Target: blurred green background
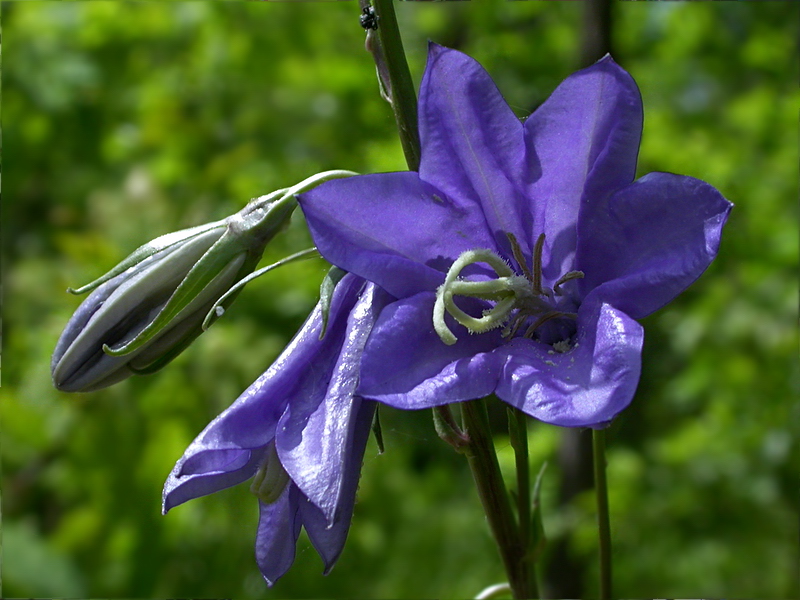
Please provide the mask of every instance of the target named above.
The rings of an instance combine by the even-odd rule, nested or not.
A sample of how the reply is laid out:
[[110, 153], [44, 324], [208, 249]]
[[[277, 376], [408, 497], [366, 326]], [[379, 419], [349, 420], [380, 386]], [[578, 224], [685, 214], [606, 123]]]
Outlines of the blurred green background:
[[[223, 319], [164, 371], [98, 392], [71, 396], [54, 391], [49, 376], [50, 355], [62, 327], [81, 300], [63, 292], [98, 277], [140, 244], [162, 233], [224, 217], [252, 198], [332, 167], [367, 172], [405, 169], [389, 106], [380, 98], [356, 3], [96, 2], [2, 2], [4, 183], [2, 235], [5, 280], [2, 409], [3, 595], [23, 597], [464, 598], [504, 577], [464, 460], [436, 437], [428, 414], [382, 411], [387, 451], [380, 457], [372, 440], [367, 451], [351, 533], [341, 559], [329, 577], [303, 534], [292, 571], [271, 590], [265, 587], [252, 556], [258, 504], [245, 484], [159, 514], [162, 482], [193, 437], [273, 361], [313, 305], [325, 266], [319, 259], [281, 269], [250, 285]], [[706, 179], [735, 204], [717, 261], [689, 292], [647, 320], [642, 381], [635, 401], [609, 431], [609, 476], [616, 593], [621, 597], [793, 597], [797, 593], [798, 539], [798, 247], [796, 3], [615, 3], [612, 34], [616, 59], [638, 80], [646, 108], [639, 172], [670, 171]], [[402, 3], [396, 6], [413, 76], [418, 84], [424, 67], [427, 39], [465, 51], [483, 63], [520, 117], [529, 113], [579, 64], [583, 2]], [[597, 594], [594, 498], [585, 491], [565, 505], [557, 496], [565, 471], [559, 467], [560, 429], [533, 422], [529, 431], [535, 470], [547, 459], [543, 497], [550, 572], [560, 542], [587, 597]], [[310, 245], [299, 213], [290, 230], [270, 247], [265, 262]], [[496, 440], [506, 467], [512, 466], [508, 441], [499, 427]]]

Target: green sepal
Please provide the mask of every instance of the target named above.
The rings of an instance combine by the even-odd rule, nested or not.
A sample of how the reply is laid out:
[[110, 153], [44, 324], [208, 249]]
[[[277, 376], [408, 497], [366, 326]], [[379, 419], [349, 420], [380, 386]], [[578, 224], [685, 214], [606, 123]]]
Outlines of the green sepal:
[[379, 415], [380, 407], [381, 406], [377, 405], [375, 411], [372, 424], [372, 431], [374, 435], [378, 448], [379, 454], [383, 454], [385, 450], [384, 442], [382, 432], [381, 424]]
[[225, 226], [225, 220], [218, 221], [166, 234], [155, 239], [140, 247], [118, 264], [111, 270], [99, 278], [77, 289], [67, 288], [67, 292], [71, 294], [80, 295], [93, 290], [102, 284], [155, 254], [179, 243], [186, 242], [210, 230]]
[[193, 341], [202, 333], [202, 328], [186, 336], [177, 344], [170, 347], [170, 349], [156, 360], [143, 367], [138, 368], [129, 363], [128, 367], [135, 375], [145, 375], [154, 373], [162, 369], [186, 349], [190, 346]]
[[[202, 324], [202, 331], [206, 330], [219, 318], [224, 314], [231, 302], [245, 286], [253, 280], [270, 271], [295, 261], [313, 258], [320, 256], [315, 247], [298, 252], [249, 274], [241, 279], [216, 301], [209, 310]], [[242, 272], [247, 272], [244, 268]]]
[[444, 405], [436, 406], [432, 408], [434, 427], [437, 434], [441, 439], [450, 445], [458, 452], [464, 454], [467, 450], [469, 446], [470, 440], [467, 434], [460, 428], [456, 422], [449, 405]]
[[332, 266], [322, 281], [320, 288], [320, 302], [322, 321], [322, 327], [320, 332], [319, 339], [323, 339], [326, 331], [333, 295], [336, 287], [341, 280], [347, 273], [347, 272], [335, 266]]
[[[179, 341], [166, 344], [167, 350], [159, 355], [156, 359], [148, 363], [141, 367], [137, 367], [134, 363], [141, 361], [140, 357], [136, 357], [128, 366], [131, 371], [138, 375], [145, 375], [155, 373], [167, 365], [187, 348], [206, 330], [202, 325], [195, 324], [190, 330], [183, 334]], [[223, 312], [236, 299], [242, 288], [235, 290], [222, 301], [214, 304], [223, 307]], [[241, 271], [246, 272], [246, 262]], [[154, 342], [155, 345], [159, 345], [160, 339]]]
[[[287, 223], [296, 205], [296, 201], [293, 196], [284, 195], [280, 200], [268, 202], [283, 191], [279, 191], [252, 202], [240, 212], [225, 220], [227, 230], [192, 267], [156, 317], [134, 339], [115, 349], [103, 344], [103, 351], [110, 356], [122, 356], [137, 350], [153, 338], [194, 301], [217, 279], [222, 283], [216, 294], [217, 298], [223, 295], [235, 281], [254, 268], [260, 259], [267, 244]], [[240, 256], [243, 261], [239, 264], [235, 264]], [[209, 297], [203, 304], [214, 299]]]
[[[221, 278], [229, 274], [226, 268], [232, 266], [233, 259], [238, 255], [243, 255], [244, 250], [237, 240], [231, 241], [227, 231], [201, 258], [191, 269], [153, 321], [128, 343], [116, 348], [111, 348], [107, 345], [103, 344], [103, 351], [107, 354], [113, 356], [121, 356], [129, 353], [141, 347], [149, 341], [165, 327], [217, 278]], [[238, 272], [240, 265], [236, 265]]]

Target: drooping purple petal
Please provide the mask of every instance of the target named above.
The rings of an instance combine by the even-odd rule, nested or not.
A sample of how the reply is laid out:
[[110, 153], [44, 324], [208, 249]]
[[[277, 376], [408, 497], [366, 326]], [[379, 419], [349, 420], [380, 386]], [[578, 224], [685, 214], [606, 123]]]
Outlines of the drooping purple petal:
[[406, 296], [422, 289], [433, 290], [442, 283], [446, 271], [461, 252], [479, 245], [492, 248], [494, 244], [481, 215], [420, 180], [417, 174], [409, 172], [359, 176], [327, 182], [298, 197], [316, 245], [327, 260], [347, 271], [374, 282], [396, 297]]
[[502, 248], [507, 255], [511, 249], [505, 233], [514, 233], [524, 251], [532, 250], [531, 234], [533, 222], [529, 203], [525, 202], [527, 181], [538, 173], [535, 167], [529, 172], [521, 122], [513, 113], [490, 77], [479, 63], [465, 54], [430, 43], [428, 61], [420, 88], [419, 111], [419, 126], [422, 150], [420, 169], [420, 178], [434, 185], [461, 206], [471, 206], [472, 211], [485, 217], [487, 230], [493, 234], [495, 245], [488, 245], [475, 240], [473, 247]]
[[[314, 364], [315, 379], [321, 378], [327, 385], [318, 386], [291, 399], [277, 429], [276, 445], [282, 464], [299, 488], [323, 513], [328, 523], [333, 522], [347, 472], [346, 459], [351, 450], [353, 430], [361, 400], [353, 397], [360, 379], [360, 367], [363, 350], [378, 314], [391, 297], [373, 284], [367, 284], [359, 297], [352, 296], [353, 305], [346, 323], [343, 319], [326, 333], [331, 352], [320, 355]], [[364, 284], [361, 280], [349, 274], [339, 285]]]
[[330, 311], [328, 334], [320, 341], [321, 313], [318, 305], [300, 331], [272, 366], [247, 389], [233, 404], [214, 419], [188, 447], [167, 480], [163, 494], [163, 510], [167, 511], [176, 505], [198, 496], [208, 494], [241, 482], [254, 475], [265, 447], [275, 436], [277, 425], [289, 402], [295, 398], [322, 397], [327, 389], [330, 373], [308, 367], [326, 361], [332, 365], [338, 357], [349, 313], [364, 282], [349, 274], [340, 283], [335, 292]]
[[597, 297], [637, 319], [644, 317], [666, 304], [698, 278], [716, 256], [723, 227], [732, 206], [716, 189], [698, 179], [666, 173], [650, 173], [618, 191], [599, 205], [590, 218], [581, 221], [578, 242], [577, 265], [586, 275], [579, 283], [585, 294], [594, 289]]
[[[256, 472], [265, 454], [265, 447], [251, 450], [232, 450], [216, 452], [201, 451], [195, 455], [191, 444], [182, 458], [176, 464], [165, 483], [162, 495], [162, 513], [166, 514], [170, 509], [191, 499], [210, 494], [243, 482], [252, 477]], [[187, 459], [195, 459], [189, 469], [185, 469]]]
[[319, 509], [308, 500], [300, 504], [300, 511], [304, 526], [312, 543], [324, 561], [326, 574], [332, 569], [343, 548], [351, 522], [362, 462], [376, 405], [374, 402], [356, 398], [357, 414], [353, 420], [349, 439], [346, 441], [347, 451], [344, 457], [344, 478], [335, 513], [335, 520], [330, 524]]
[[295, 486], [289, 483], [275, 502], [268, 504], [259, 501], [260, 514], [255, 548], [257, 564], [267, 584], [271, 586], [288, 571], [294, 560], [297, 540], [301, 529], [301, 520], [299, 514], [299, 506], [302, 496]]
[[541, 175], [529, 188], [529, 198], [534, 198], [536, 233], [545, 232], [547, 242], [544, 257], [544, 274], [551, 282], [572, 269], [576, 240], [576, 225], [580, 214], [591, 214], [594, 203], [601, 200], [614, 190], [629, 184], [634, 179], [643, 119], [641, 96], [634, 80], [607, 55], [595, 64], [568, 77], [526, 121], [524, 127], [530, 160], [540, 165]]
[[643, 329], [638, 323], [622, 312], [606, 304], [591, 301], [581, 306], [578, 315], [577, 345], [566, 353], [555, 352], [552, 347], [524, 338], [516, 338], [508, 344], [497, 349], [495, 353], [504, 357], [503, 371], [496, 392], [498, 397], [537, 419], [551, 424], [570, 427], [602, 427], [627, 406], [633, 397], [640, 376]]
[[296, 390], [299, 381], [304, 378], [304, 371], [308, 363], [314, 360], [323, 344], [318, 339], [321, 326], [321, 310], [316, 306], [301, 329], [274, 363], [252, 384], [244, 391], [234, 403], [214, 419], [204, 430], [190, 448], [215, 449], [255, 448], [265, 446], [274, 436], [277, 423], [284, 411], [290, 394]]
[[[459, 341], [451, 347], [443, 343], [433, 328], [432, 315], [435, 296], [432, 292], [425, 292], [391, 304], [383, 310], [368, 342], [362, 362], [362, 382], [358, 392], [365, 396], [402, 409], [417, 409], [482, 397], [492, 392], [497, 382], [500, 364], [489, 352], [501, 343], [500, 331], [496, 330], [480, 335], [470, 335], [464, 327], [446, 317]], [[465, 310], [469, 309], [470, 302], [462, 302]]]

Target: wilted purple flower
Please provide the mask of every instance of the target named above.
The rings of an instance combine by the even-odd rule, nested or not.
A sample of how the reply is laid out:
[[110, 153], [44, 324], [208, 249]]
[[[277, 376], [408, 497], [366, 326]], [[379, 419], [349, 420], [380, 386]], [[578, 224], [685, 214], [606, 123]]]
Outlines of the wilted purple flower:
[[482, 66], [464, 54], [432, 44], [420, 91], [419, 122], [422, 150], [420, 171], [369, 175], [324, 184], [299, 198], [318, 249], [331, 263], [376, 283], [400, 300], [383, 310], [369, 340], [362, 365], [360, 395], [402, 408], [414, 409], [483, 397], [492, 393], [536, 418], [556, 425], [602, 427], [630, 403], [639, 379], [643, 330], [636, 321], [668, 303], [702, 273], [717, 254], [721, 232], [731, 206], [714, 188], [695, 178], [654, 172], [634, 181], [643, 118], [640, 93], [633, 79], [608, 56], [565, 80], [524, 123], [517, 119]]
[[164, 487], [163, 513], [179, 504], [254, 478], [251, 489], [259, 499], [260, 517], [256, 542], [256, 558], [262, 574], [270, 586], [288, 570], [294, 559], [296, 542], [302, 525], [325, 563], [325, 573], [332, 568], [343, 547], [351, 519], [361, 464], [376, 403], [355, 395], [362, 352], [377, 315], [390, 298], [385, 292], [353, 275], [346, 275], [335, 289], [324, 337], [319, 339], [323, 323], [319, 304], [290, 344], [269, 369], [195, 439], [173, 469]]

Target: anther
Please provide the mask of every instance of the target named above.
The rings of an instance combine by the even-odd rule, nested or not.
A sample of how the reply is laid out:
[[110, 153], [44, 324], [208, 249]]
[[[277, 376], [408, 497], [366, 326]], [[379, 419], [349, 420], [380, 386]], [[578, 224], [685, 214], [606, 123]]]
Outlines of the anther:
[[536, 330], [537, 329], [546, 322], [556, 318], [560, 318], [564, 317], [568, 318], [577, 319], [577, 314], [558, 311], [553, 311], [540, 315], [535, 322], [528, 327], [523, 337], [531, 338]]
[[543, 292], [541, 285], [542, 273], [542, 254], [545, 238], [545, 234], [543, 233], [539, 235], [535, 244], [533, 255], [533, 270], [532, 285], [534, 293], [541, 295]]
[[561, 292], [560, 286], [569, 281], [576, 279], [580, 279], [584, 277], [584, 273], [581, 271], [570, 271], [565, 274], [554, 284], [553, 289], [554, 292], [559, 295], [562, 295], [562, 290]]
[[512, 248], [512, 253], [515, 259], [520, 266], [525, 276], [529, 281], [533, 281], [533, 275], [525, 259], [520, 246], [514, 234], [509, 232], [510, 233], [506, 233]]

